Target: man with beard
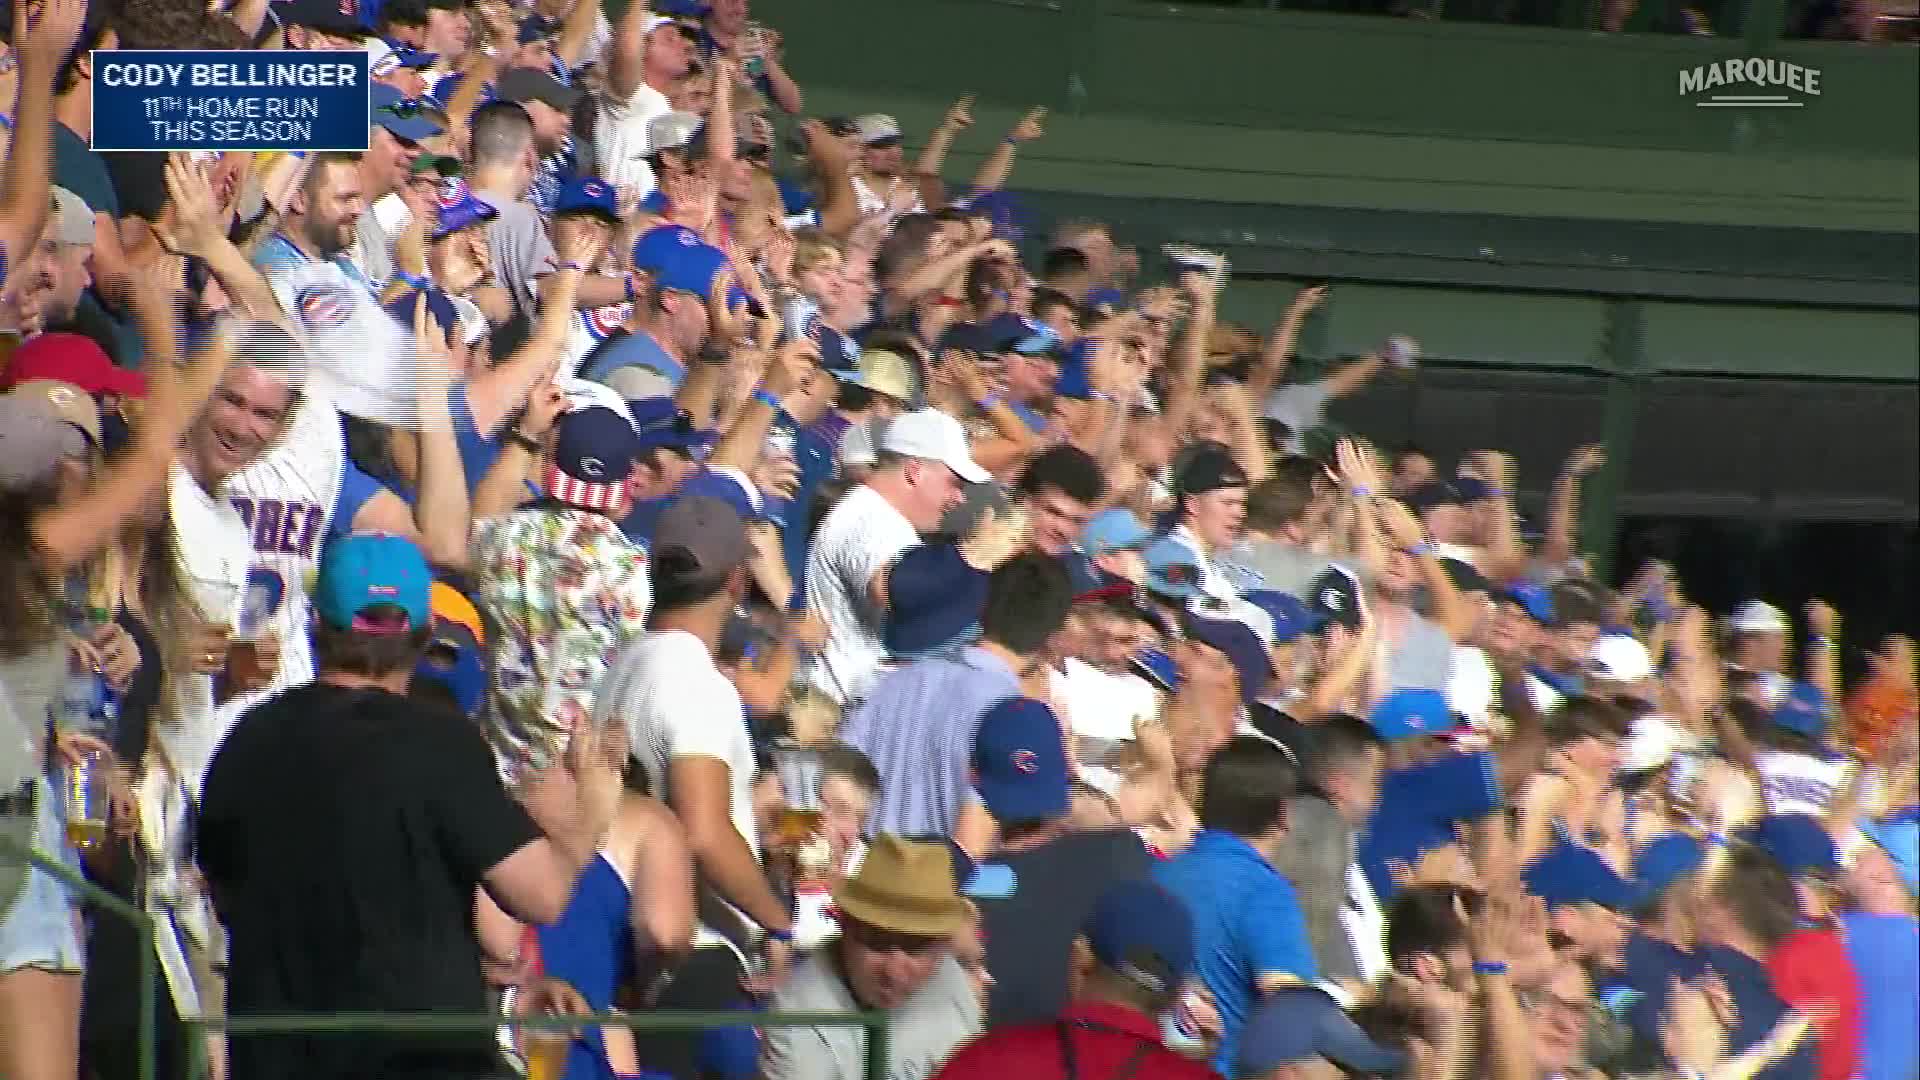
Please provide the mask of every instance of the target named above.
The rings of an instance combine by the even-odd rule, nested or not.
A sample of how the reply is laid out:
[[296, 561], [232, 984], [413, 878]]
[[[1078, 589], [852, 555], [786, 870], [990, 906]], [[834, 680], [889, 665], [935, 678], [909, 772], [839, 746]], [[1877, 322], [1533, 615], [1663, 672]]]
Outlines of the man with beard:
[[373, 291], [373, 284], [348, 255], [357, 237], [358, 220], [368, 207], [360, 171], [361, 154], [324, 151], [311, 157], [304, 177], [290, 201], [280, 228], [260, 246], [253, 263], [265, 274], [310, 263], [327, 261], [339, 267], [348, 277]]

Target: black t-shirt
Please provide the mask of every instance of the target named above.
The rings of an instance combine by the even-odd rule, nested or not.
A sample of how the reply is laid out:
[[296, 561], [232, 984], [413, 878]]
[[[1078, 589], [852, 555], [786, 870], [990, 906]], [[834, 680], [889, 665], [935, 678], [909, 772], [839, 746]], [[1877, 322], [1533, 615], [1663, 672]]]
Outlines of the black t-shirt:
[[995, 979], [988, 1001], [988, 1026], [1042, 1022], [1057, 1018], [1068, 1003], [1068, 977], [1072, 946], [1097, 899], [1114, 883], [1148, 878], [1153, 860], [1139, 838], [1129, 829], [1106, 829], [1066, 834], [1028, 850], [1002, 855], [989, 861], [1007, 866], [1014, 873], [1014, 893], [1005, 899], [981, 899], [987, 967]]
[[[227, 1003], [232, 1014], [374, 1011], [481, 1013], [489, 1006], [471, 914], [475, 889], [486, 872], [541, 833], [501, 786], [489, 748], [469, 720], [383, 691], [315, 684], [290, 690], [245, 713], [216, 754], [205, 782], [199, 824], [199, 860], [231, 940]], [[471, 1076], [495, 1062], [487, 1032], [454, 1035], [373, 1037], [365, 1035], [233, 1038], [231, 1045], [233, 1080]]]

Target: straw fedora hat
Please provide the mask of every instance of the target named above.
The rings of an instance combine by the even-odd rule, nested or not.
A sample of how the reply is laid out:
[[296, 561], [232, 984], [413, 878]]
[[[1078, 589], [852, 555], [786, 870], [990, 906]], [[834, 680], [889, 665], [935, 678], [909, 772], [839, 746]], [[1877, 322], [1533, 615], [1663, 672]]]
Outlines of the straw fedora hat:
[[962, 927], [969, 919], [969, 908], [956, 887], [950, 853], [944, 845], [906, 840], [884, 833], [871, 842], [858, 873], [832, 889], [832, 897], [839, 912], [864, 924], [893, 933], [931, 937], [943, 937]]

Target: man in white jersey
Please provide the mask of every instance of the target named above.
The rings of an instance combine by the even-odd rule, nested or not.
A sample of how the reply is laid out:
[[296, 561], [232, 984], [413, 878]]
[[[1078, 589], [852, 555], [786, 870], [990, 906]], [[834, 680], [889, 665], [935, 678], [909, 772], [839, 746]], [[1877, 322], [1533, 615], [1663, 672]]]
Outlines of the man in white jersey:
[[[243, 629], [272, 637], [280, 644], [278, 668], [263, 688], [217, 687], [213, 724], [183, 733], [177, 763], [194, 792], [219, 740], [241, 713], [270, 694], [313, 679], [309, 641], [308, 583], [317, 571], [321, 545], [332, 536], [358, 532], [387, 532], [407, 537], [432, 553], [454, 552], [453, 564], [463, 555], [469, 505], [450, 420], [423, 423], [419, 501], [415, 508], [355, 467], [347, 458], [340, 413], [325, 399], [293, 389], [283, 377], [287, 356], [299, 352], [290, 337], [277, 346], [262, 338], [252, 359], [243, 353], [224, 376], [207, 409], [183, 440], [181, 465], [202, 492], [222, 496], [247, 531], [252, 552], [245, 579], [254, 606], [243, 597], [237, 607], [255, 624]], [[183, 532], [178, 541], [190, 564], [201, 547], [212, 550], [225, 546]]]

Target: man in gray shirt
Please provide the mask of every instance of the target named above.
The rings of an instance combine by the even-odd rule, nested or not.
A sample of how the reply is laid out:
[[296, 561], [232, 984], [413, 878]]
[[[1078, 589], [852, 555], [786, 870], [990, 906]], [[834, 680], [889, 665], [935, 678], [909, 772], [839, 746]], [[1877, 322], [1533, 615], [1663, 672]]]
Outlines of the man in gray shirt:
[[1253, 487], [1248, 493], [1244, 540], [1219, 561], [1220, 568], [1243, 593], [1264, 590], [1278, 591], [1304, 599], [1310, 595], [1311, 583], [1333, 564], [1332, 560], [1308, 547], [1317, 493], [1304, 470], [1283, 468]]
[[[908, 841], [886, 833], [874, 839], [857, 874], [832, 890], [842, 935], [802, 963], [772, 998], [774, 1012], [883, 1010], [888, 1016], [886, 1077], [890, 1080], [927, 1080], [957, 1048], [982, 1030], [981, 1002], [954, 953], [955, 934], [973, 934], [971, 910], [958, 889], [952, 851], [945, 843]], [[864, 1074], [866, 1030], [837, 1026], [816, 1028], [778, 1027], [766, 1029], [760, 1067], [766, 1080], [859, 1080]]]
[[1351, 715], [1336, 715], [1312, 726], [1313, 740], [1303, 763], [1308, 785], [1288, 803], [1289, 830], [1276, 852], [1275, 865], [1294, 886], [1322, 979], [1346, 988], [1371, 982], [1384, 972], [1387, 961], [1383, 936], [1367, 928], [1378, 919], [1378, 904], [1370, 895], [1354, 896], [1355, 888], [1366, 888], [1365, 877], [1354, 871], [1357, 836], [1377, 805], [1384, 760], [1383, 742], [1368, 723]]

